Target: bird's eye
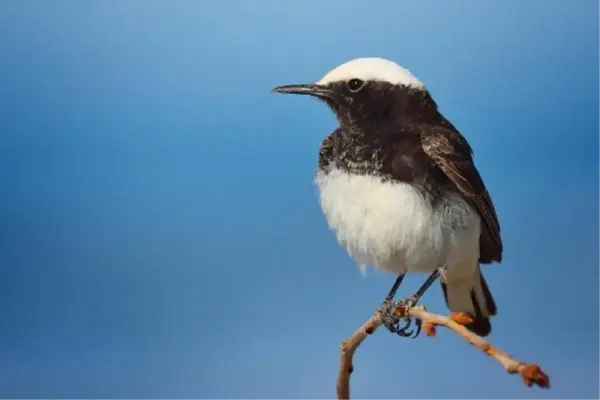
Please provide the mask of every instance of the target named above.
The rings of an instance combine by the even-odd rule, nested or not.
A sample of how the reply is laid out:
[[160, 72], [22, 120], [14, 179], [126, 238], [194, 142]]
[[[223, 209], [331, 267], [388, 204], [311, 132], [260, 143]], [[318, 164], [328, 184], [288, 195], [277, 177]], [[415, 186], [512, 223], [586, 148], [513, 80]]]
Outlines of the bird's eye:
[[364, 82], [362, 80], [358, 79], [350, 79], [347, 83], [349, 90], [353, 92], [357, 92], [359, 90], [364, 86]]

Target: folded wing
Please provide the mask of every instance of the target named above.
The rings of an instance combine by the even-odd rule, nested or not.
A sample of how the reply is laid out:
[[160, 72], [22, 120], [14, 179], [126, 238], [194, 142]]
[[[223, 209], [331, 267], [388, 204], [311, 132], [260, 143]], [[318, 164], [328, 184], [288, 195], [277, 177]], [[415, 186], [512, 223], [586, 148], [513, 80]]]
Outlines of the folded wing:
[[482, 220], [482, 230], [480, 240], [480, 263], [501, 262], [502, 258], [503, 246], [500, 231], [500, 226], [493, 202], [473, 161], [471, 148], [463, 136], [458, 132], [442, 127], [428, 127], [421, 132], [421, 142], [423, 150], [456, 186], [464, 197], [478, 212]]

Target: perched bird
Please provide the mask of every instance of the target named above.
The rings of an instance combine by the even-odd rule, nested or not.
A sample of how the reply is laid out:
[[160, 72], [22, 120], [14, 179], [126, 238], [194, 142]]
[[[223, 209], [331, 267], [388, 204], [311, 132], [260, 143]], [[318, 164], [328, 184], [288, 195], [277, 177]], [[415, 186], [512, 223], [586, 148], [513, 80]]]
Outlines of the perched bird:
[[[427, 88], [410, 72], [392, 61], [380, 58], [358, 58], [338, 66], [314, 84], [289, 85], [276, 87], [274, 92], [315, 96], [325, 102], [337, 116], [339, 127], [324, 140], [320, 149], [316, 180], [321, 206], [329, 226], [336, 234], [338, 241], [361, 266], [369, 265], [399, 276], [387, 298], [388, 307], [406, 273], [430, 273], [428, 280], [405, 306], [413, 306], [432, 283], [440, 277], [446, 304], [451, 311], [469, 314], [474, 321], [466, 327], [478, 335], [485, 336], [491, 332], [490, 317], [496, 314], [496, 305], [480, 269], [480, 264], [501, 263], [503, 249], [498, 218], [490, 195], [474, 163], [472, 150], [466, 139], [441, 113]], [[392, 330], [391, 316], [387, 315], [386, 325]]]

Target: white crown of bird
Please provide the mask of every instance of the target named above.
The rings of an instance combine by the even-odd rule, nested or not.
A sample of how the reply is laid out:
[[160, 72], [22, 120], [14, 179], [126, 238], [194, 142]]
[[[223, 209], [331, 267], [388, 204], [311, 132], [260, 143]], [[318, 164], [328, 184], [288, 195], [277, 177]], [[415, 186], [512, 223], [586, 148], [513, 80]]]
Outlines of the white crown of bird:
[[326, 74], [317, 84], [321, 85], [325, 85], [336, 82], [345, 81], [352, 79], [359, 79], [365, 81], [379, 81], [388, 82], [392, 84], [401, 85], [414, 88], [421, 89], [425, 88], [424, 84], [413, 75], [410, 71], [394, 62], [383, 58], [368, 57], [354, 59], [340, 65]]

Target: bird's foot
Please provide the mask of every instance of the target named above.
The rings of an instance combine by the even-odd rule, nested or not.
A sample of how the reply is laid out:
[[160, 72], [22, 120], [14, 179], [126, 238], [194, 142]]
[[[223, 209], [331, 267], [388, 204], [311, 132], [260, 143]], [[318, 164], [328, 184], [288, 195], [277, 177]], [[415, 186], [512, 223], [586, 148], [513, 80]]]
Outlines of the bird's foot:
[[[379, 311], [380, 312], [383, 324], [389, 331], [403, 337], [409, 337], [414, 334], [411, 338], [415, 338], [420, 334], [422, 326], [422, 321], [418, 319], [415, 320], [416, 329], [416, 333], [411, 329], [409, 329], [414, 319], [408, 316], [408, 310], [416, 304], [418, 299], [414, 296], [411, 297], [394, 302], [387, 300], [384, 301]], [[402, 320], [403, 324], [404, 325], [400, 326], [400, 321]], [[397, 312], [400, 308], [401, 312]]]

